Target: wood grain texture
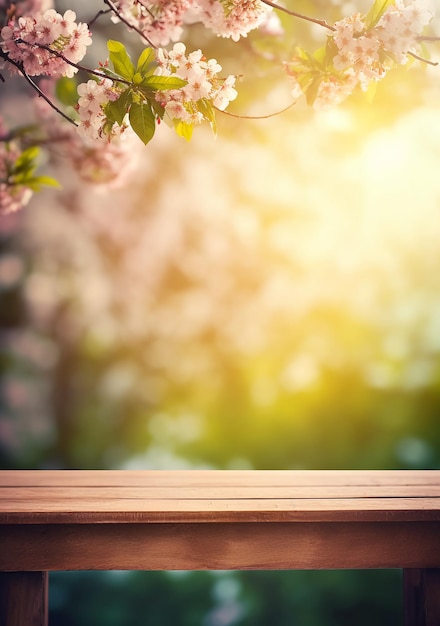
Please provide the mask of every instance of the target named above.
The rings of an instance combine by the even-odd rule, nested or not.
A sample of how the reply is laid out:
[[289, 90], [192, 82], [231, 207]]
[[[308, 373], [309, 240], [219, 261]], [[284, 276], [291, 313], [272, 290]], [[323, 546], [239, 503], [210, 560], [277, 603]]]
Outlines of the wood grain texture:
[[440, 523], [388, 523], [384, 522], [360, 523], [237, 523], [144, 524], [113, 524], [8, 525], [0, 528], [0, 570], [28, 570], [39, 569], [54, 570], [111, 569], [146, 570], [301, 569], [401, 568], [436, 567], [440, 566]]
[[22, 571], [24, 572], [0, 573], [0, 624], [3, 626], [47, 626], [48, 620], [48, 599], [47, 595], [48, 589], [48, 577], [47, 572], [35, 571], [37, 572]]
[[228, 471], [218, 470], [126, 470], [122, 471], [116, 470], [42, 470], [38, 471], [20, 470], [0, 471], [0, 486], [74, 486], [125, 487], [129, 486], [216, 487], [222, 486], [263, 487], [302, 485], [308, 486], [335, 485], [349, 486], [384, 485], [439, 485], [439, 470], [433, 470], [305, 470], [259, 470], [232, 470]]
[[351, 521], [440, 521], [440, 471], [217, 471], [2, 471], [0, 475], [0, 523], [128, 523], [220, 522]]

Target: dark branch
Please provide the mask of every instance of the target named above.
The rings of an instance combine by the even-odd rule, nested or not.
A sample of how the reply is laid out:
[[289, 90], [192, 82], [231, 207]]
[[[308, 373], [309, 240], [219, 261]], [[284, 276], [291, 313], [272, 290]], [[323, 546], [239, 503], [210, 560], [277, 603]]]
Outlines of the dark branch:
[[114, 4], [111, 0], [103, 0], [104, 2], [117, 17], [123, 23], [131, 30], [133, 30], [139, 34], [152, 48], [157, 48], [145, 34], [141, 30], [137, 28], [125, 19], [118, 10]]
[[0, 49], [0, 57], [17, 68], [24, 78], [37, 93], [41, 97], [46, 101], [49, 106], [65, 119], [73, 125], [77, 126], [77, 123], [53, 103], [50, 99], [39, 87], [32, 79], [27, 73], [24, 68], [23, 63], [15, 61], [9, 57], [9, 55]]
[[105, 10], [100, 10], [92, 19], [92, 20], [88, 22], [88, 26], [89, 28], [103, 15], [105, 15], [113, 11], [110, 8]]
[[118, 82], [130, 86], [133, 84], [131, 82], [126, 80], [119, 77], [114, 77], [100, 71], [91, 69], [81, 65], [73, 62], [60, 52], [51, 48], [47, 45], [35, 43], [30, 43], [25, 41], [21, 39], [18, 39], [14, 42], [24, 44], [30, 47], [36, 47], [45, 50], [50, 53], [59, 58], [69, 65], [79, 70], [98, 77], [103, 79], [108, 78], [114, 82]]

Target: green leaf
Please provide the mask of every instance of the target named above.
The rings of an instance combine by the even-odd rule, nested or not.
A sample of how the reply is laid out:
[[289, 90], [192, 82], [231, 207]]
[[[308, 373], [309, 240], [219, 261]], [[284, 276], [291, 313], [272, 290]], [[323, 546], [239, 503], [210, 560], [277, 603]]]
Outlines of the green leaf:
[[142, 82], [142, 86], [150, 89], [151, 90], [165, 90], [178, 89], [187, 85], [187, 81], [182, 79], [175, 76], [150, 76], [144, 78]]
[[216, 136], [217, 131], [216, 118], [215, 114], [215, 110], [211, 102], [204, 97], [197, 102], [197, 106], [198, 110], [202, 113], [204, 117], [211, 125], [212, 131]]
[[334, 57], [336, 56], [339, 50], [338, 49], [333, 37], [329, 36], [328, 35], [325, 49], [325, 53], [324, 64], [327, 68], [332, 65]]
[[134, 131], [145, 145], [153, 138], [155, 131], [155, 117], [150, 105], [147, 103], [133, 103], [130, 108], [129, 115], [130, 123]]
[[378, 22], [388, 7], [395, 4], [395, 0], [376, 0], [373, 4], [365, 18], [366, 29], [369, 30], [375, 26]]
[[176, 120], [174, 124], [174, 128], [176, 133], [188, 141], [190, 141], [191, 138], [193, 133], [193, 125], [187, 123], [180, 120]]
[[123, 123], [124, 117], [126, 116], [133, 101], [132, 93], [130, 88], [121, 93], [117, 100], [110, 102], [105, 106], [104, 111], [109, 121], [113, 123], [116, 122], [120, 127]]
[[40, 191], [42, 186], [47, 186], [51, 187], [60, 188], [61, 186], [57, 180], [51, 177], [42, 175], [42, 176], [34, 177], [30, 178], [25, 181], [25, 185], [31, 189], [36, 192]]
[[62, 77], [56, 81], [55, 92], [56, 97], [60, 102], [66, 106], [74, 107], [77, 103], [78, 99], [77, 86], [77, 81], [73, 78]]
[[149, 72], [154, 70], [156, 66], [155, 53], [152, 48], [145, 48], [139, 57], [137, 64], [136, 71], [144, 76], [148, 74]]
[[318, 64], [323, 65], [326, 58], [326, 53], [327, 49], [325, 45], [315, 51], [313, 55], [314, 60], [318, 62]]
[[323, 79], [322, 76], [317, 76], [312, 80], [305, 93], [306, 99], [308, 105], [313, 105], [317, 97], [318, 91]]
[[120, 76], [127, 80], [132, 80], [133, 77], [136, 71], [133, 63], [124, 45], [116, 40], [108, 40], [107, 45], [110, 55], [110, 60], [112, 61], [115, 72]]
[[13, 172], [14, 176], [20, 175], [24, 176], [30, 174], [35, 170], [36, 166], [35, 161], [40, 153], [40, 149], [36, 146], [32, 146], [22, 152], [15, 162], [13, 166]]

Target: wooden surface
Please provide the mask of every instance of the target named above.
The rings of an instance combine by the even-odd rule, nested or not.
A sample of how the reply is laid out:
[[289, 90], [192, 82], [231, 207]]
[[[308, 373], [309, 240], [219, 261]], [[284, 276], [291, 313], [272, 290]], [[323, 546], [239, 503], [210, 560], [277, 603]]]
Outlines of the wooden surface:
[[431, 568], [440, 567], [440, 523], [284, 523], [250, 523], [135, 524], [9, 525], [0, 529], [0, 570], [131, 570], [214, 570], [247, 569], [265, 570], [302, 569]]
[[0, 475], [0, 570], [130, 569], [309, 569], [398, 567], [405, 568], [440, 568], [440, 471], [354, 471], [303, 472], [299, 471], [149, 471], [142, 472], [86, 471], [2, 471]]
[[263, 569], [404, 568], [405, 626], [440, 626], [440, 471], [225, 471], [102, 471], [0, 471], [0, 573], [0, 626], [45, 626], [47, 615], [47, 570], [139, 569]]
[[101, 523], [254, 522], [272, 522], [393, 521], [440, 521], [440, 471], [224, 471], [0, 471], [0, 524], [53, 523]]

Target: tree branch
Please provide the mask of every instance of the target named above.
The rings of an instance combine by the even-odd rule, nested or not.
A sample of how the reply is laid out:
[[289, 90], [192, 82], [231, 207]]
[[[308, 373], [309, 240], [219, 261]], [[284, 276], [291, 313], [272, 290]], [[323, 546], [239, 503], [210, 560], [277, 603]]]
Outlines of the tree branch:
[[218, 112], [226, 115], [232, 117], [240, 119], [249, 119], [253, 120], [268, 119], [282, 114], [291, 108], [297, 103], [294, 101], [282, 109], [276, 112], [270, 114], [258, 116], [252, 116], [236, 114], [214, 107]]
[[69, 65], [79, 70], [98, 77], [103, 79], [108, 78], [114, 82], [118, 82], [129, 86], [133, 86], [131, 82], [126, 80], [119, 77], [114, 77], [100, 71], [91, 69], [81, 65], [73, 62], [60, 52], [51, 48], [45, 44], [33, 43], [26, 42], [26, 41], [21, 39], [17, 39], [14, 43], [21, 43], [26, 45], [30, 47], [36, 47], [45, 50], [50, 53], [59, 58]]
[[127, 20], [123, 17], [114, 4], [111, 0], [103, 0], [104, 2], [117, 17], [123, 23], [131, 30], [133, 30], [137, 33], [153, 48], [157, 48], [145, 34], [139, 29], [133, 25]]
[[47, 102], [47, 104], [66, 120], [75, 126], [79, 125], [70, 117], [66, 114], [50, 100], [50, 99], [40, 88], [32, 79], [27, 73], [24, 68], [23, 63], [15, 61], [9, 57], [9, 55], [0, 49], [0, 57], [6, 61], [12, 64], [22, 74], [24, 78], [37, 93], [41, 97]]
[[297, 18], [303, 20], [319, 25], [329, 30], [333, 31], [337, 30], [333, 26], [329, 25], [326, 21], [310, 17], [290, 10], [269, 0], [261, 0], [262, 3], [270, 6], [275, 9], [283, 12], [289, 15]]
[[113, 11], [109, 8], [109, 9], [97, 11], [99, 12], [93, 17], [91, 21], [88, 22], [88, 25], [89, 29], [102, 15], [105, 15]]
[[438, 66], [439, 63], [438, 62], [434, 62], [420, 56], [412, 52], [407, 52], [408, 55], [411, 56], [417, 60], [432, 66]]

